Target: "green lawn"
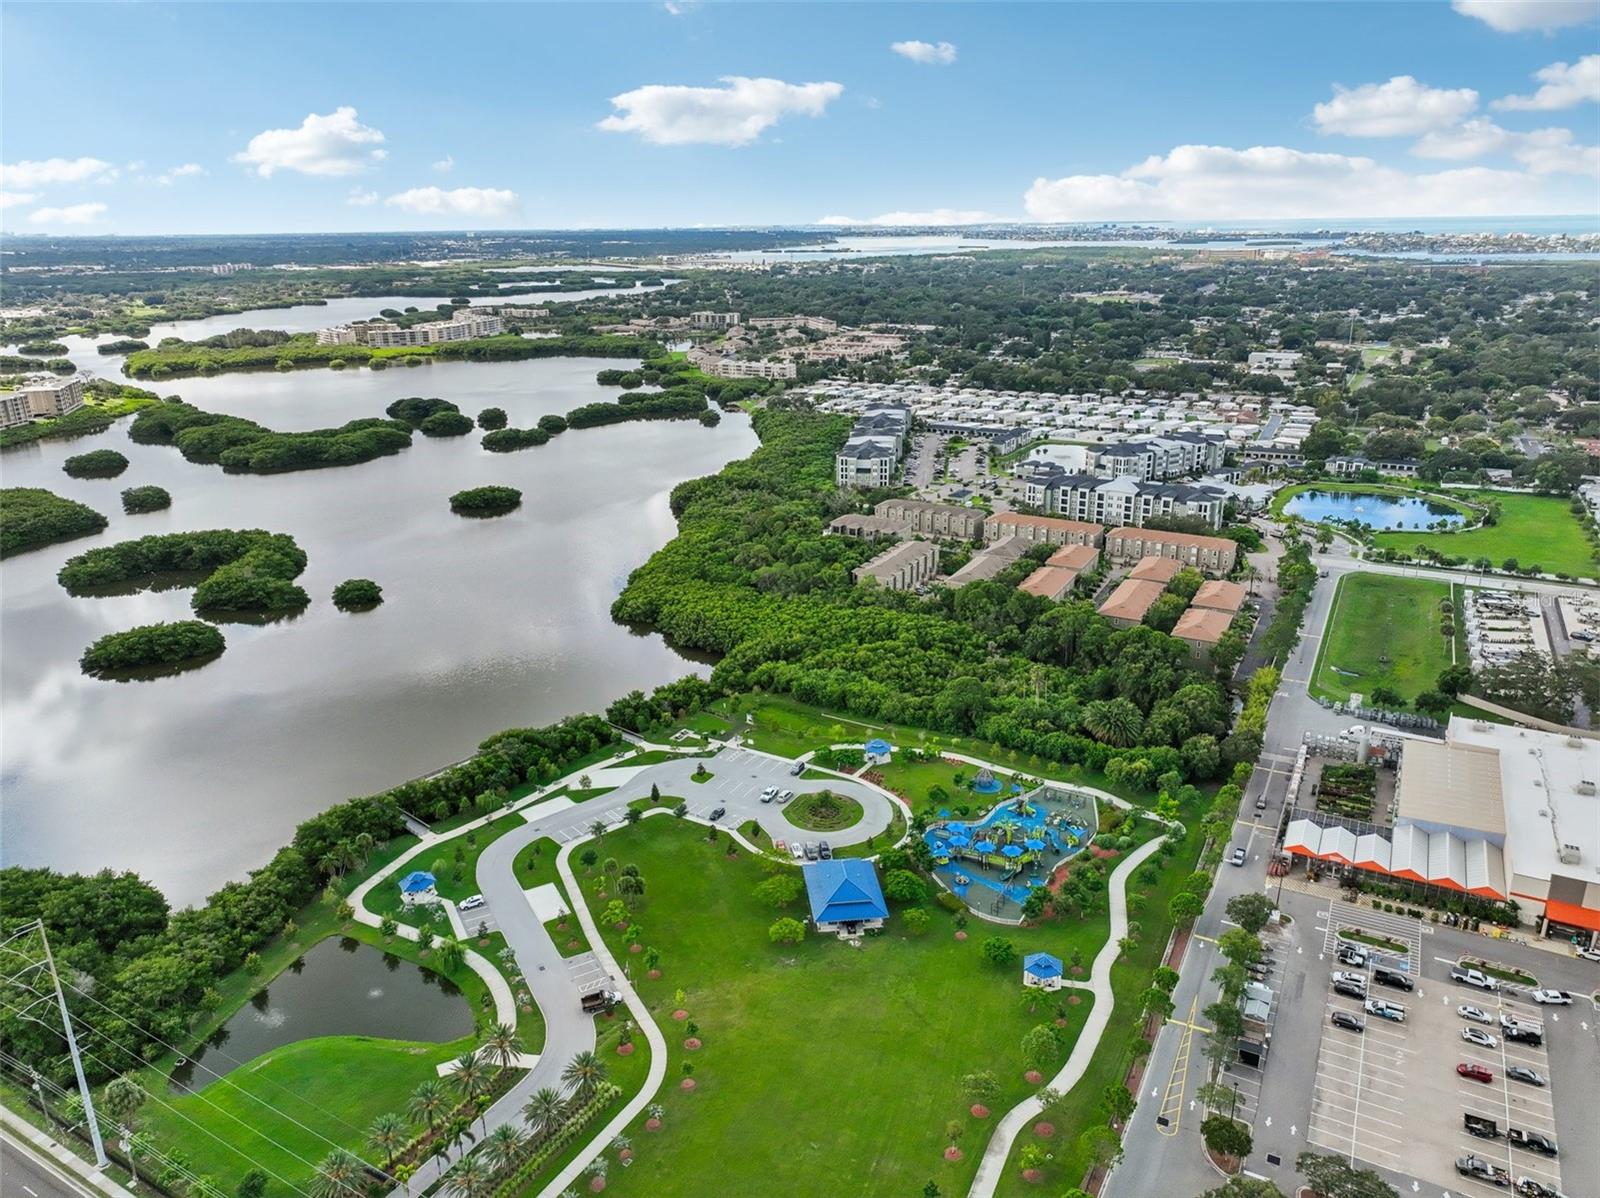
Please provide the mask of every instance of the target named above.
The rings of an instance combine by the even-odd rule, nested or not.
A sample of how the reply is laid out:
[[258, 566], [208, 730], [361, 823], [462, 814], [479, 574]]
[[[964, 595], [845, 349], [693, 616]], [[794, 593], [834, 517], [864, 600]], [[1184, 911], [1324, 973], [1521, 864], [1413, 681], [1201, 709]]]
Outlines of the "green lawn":
[[[983, 961], [979, 945], [990, 935], [1003, 935], [1022, 953], [1045, 948], [1069, 960], [1074, 947], [1089, 960], [1105, 936], [1105, 916], [1020, 930], [991, 928], [973, 920], [966, 942], [955, 941], [952, 917], [931, 905], [932, 927], [920, 937], [907, 934], [892, 915], [889, 930], [858, 948], [812, 936], [798, 946], [774, 945], [766, 932], [778, 912], [755, 902], [751, 892], [768, 871], [756, 857], [725, 855], [726, 838], [709, 844], [698, 827], [659, 816], [607, 835], [607, 853], [638, 866], [649, 887], [637, 915], [645, 943], [661, 950], [663, 978], [634, 982], [669, 1040], [668, 1078], [658, 1099], [667, 1110], [662, 1133], [629, 1129], [637, 1156], [631, 1169], [611, 1171], [609, 1192], [664, 1198], [679, 1195], [768, 1193], [833, 1198], [845, 1178], [852, 1194], [914, 1195], [934, 1178], [945, 1194], [964, 1194], [995, 1116], [981, 1122], [969, 1116], [959, 1079], [971, 1071], [992, 1069], [1002, 1086], [995, 1115], [1030, 1093], [1020, 1043], [1027, 1030], [1054, 1019], [1058, 999], [1068, 1023], [1061, 1050], [1046, 1070], [1058, 1068], [1088, 1010], [1088, 1000], [1068, 1006], [1061, 995], [1036, 998], [1037, 1010], [1024, 1009], [1018, 963], [999, 970]], [[684, 1025], [670, 1018], [679, 988], [705, 1047], [693, 1053], [683, 1048]], [[964, 1161], [944, 1162], [945, 1123], [959, 1120]], [[694, 1063], [695, 1092], [679, 1089], [685, 1060]], [[614, 952], [626, 953], [619, 932], [602, 928]]]
[[1524, 567], [1537, 565], [1545, 572], [1561, 572], [1577, 577], [1600, 577], [1593, 553], [1582, 527], [1565, 500], [1556, 497], [1497, 492], [1458, 492], [1459, 497], [1477, 502], [1496, 502], [1502, 509], [1497, 525], [1454, 533], [1395, 532], [1378, 534], [1374, 539], [1375, 546], [1411, 553], [1420, 545], [1447, 555], [1471, 560], [1486, 556], [1497, 569], [1506, 559], [1514, 559]]
[[[485, 826], [464, 831], [437, 844], [393, 871], [369, 891], [364, 900], [365, 909], [376, 915], [390, 915], [400, 922], [421, 926], [423, 909], [402, 904], [398, 880], [414, 870], [425, 870], [434, 874], [439, 895], [457, 902], [477, 893], [476, 866], [479, 857], [488, 844], [508, 831], [525, 825], [520, 815], [507, 814]], [[442, 920], [433, 920], [436, 928], [443, 929], [449, 926]]]
[[1423, 691], [1433, 690], [1439, 672], [1452, 663], [1450, 642], [1440, 634], [1442, 614], [1437, 604], [1451, 595], [1450, 584], [1429, 580], [1367, 573], [1350, 573], [1340, 580], [1313, 672], [1312, 692], [1336, 700], [1347, 700], [1353, 692], [1369, 696], [1376, 685], [1387, 685], [1410, 701]]
[[518, 885], [526, 891], [547, 883], [560, 883], [555, 863], [560, 847], [554, 840], [546, 837], [534, 841], [519, 852], [514, 861], [514, 872]]

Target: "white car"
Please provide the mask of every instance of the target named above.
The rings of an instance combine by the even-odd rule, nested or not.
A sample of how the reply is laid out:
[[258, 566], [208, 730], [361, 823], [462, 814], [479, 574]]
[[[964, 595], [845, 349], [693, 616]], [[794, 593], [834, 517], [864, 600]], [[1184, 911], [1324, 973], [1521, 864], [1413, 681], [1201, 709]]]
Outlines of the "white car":
[[1481, 1024], [1492, 1025], [1494, 1021], [1487, 1012], [1475, 1006], [1463, 1004], [1457, 1007], [1458, 1016]]
[[1493, 1049], [1498, 1047], [1498, 1040], [1493, 1036], [1477, 1028], [1462, 1028], [1459, 1033], [1462, 1040], [1487, 1049]]
[[797, 860], [804, 860], [805, 856], [803, 844], [799, 841], [795, 841], [790, 843], [789, 847], [792, 857]]
[[463, 911], [468, 911], [475, 910], [484, 906], [486, 901], [481, 894], [469, 896], [458, 904], [458, 910]]
[[1236, 847], [1233, 851], [1230, 858], [1230, 865], [1237, 867], [1243, 867], [1246, 863], [1246, 850], [1242, 847]]
[[769, 786], [762, 791], [760, 797], [760, 802], [764, 804], [769, 804], [778, 796], [778, 787]]
[[1559, 1005], [1571, 1005], [1572, 998], [1569, 992], [1550, 989], [1534, 989], [1530, 995], [1535, 1003]]

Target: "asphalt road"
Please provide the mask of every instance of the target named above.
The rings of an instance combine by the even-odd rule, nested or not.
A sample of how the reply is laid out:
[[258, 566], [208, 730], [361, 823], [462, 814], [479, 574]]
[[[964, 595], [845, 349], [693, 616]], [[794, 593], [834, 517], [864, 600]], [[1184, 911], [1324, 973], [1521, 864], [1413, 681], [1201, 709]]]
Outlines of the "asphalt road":
[[69, 1185], [36, 1160], [30, 1152], [20, 1147], [9, 1135], [0, 1134], [0, 1194], [7, 1198], [83, 1198], [94, 1193], [85, 1186]]

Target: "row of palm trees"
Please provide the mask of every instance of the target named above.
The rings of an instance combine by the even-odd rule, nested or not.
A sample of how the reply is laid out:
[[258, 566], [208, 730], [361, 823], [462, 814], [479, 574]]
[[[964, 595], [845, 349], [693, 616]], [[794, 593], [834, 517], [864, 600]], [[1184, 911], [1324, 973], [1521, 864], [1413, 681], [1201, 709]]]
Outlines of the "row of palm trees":
[[[514, 1166], [530, 1151], [558, 1132], [570, 1115], [584, 1104], [607, 1079], [607, 1065], [593, 1051], [578, 1052], [561, 1073], [566, 1093], [547, 1086], [537, 1091], [522, 1108], [524, 1127], [508, 1122], [488, 1133], [486, 1094], [497, 1071], [517, 1065], [524, 1047], [514, 1026], [498, 1024], [484, 1038], [482, 1044], [456, 1058], [448, 1080], [428, 1079], [419, 1084], [407, 1102], [404, 1115], [388, 1112], [374, 1119], [368, 1130], [367, 1145], [385, 1158], [385, 1174], [397, 1181], [408, 1181], [415, 1167], [396, 1160], [415, 1138], [416, 1125], [424, 1125], [431, 1155], [442, 1161], [458, 1150], [469, 1149], [480, 1137], [472, 1130], [473, 1116], [450, 1118], [462, 1102], [478, 1102], [479, 1132], [485, 1132], [478, 1152], [468, 1151], [450, 1172], [446, 1186], [462, 1198], [477, 1198], [492, 1178]], [[336, 1148], [322, 1160], [307, 1190], [309, 1198], [362, 1198], [367, 1192], [372, 1170], [355, 1152]]]

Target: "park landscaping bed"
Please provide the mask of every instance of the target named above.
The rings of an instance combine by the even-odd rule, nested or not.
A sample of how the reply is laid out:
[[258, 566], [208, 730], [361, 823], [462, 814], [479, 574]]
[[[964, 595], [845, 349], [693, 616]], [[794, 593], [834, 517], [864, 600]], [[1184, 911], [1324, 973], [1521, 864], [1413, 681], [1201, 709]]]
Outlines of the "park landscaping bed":
[[[796, 945], [773, 944], [767, 928], [779, 915], [803, 916], [799, 902], [784, 911], [758, 901], [751, 891], [778, 868], [740, 850], [729, 857], [725, 835], [711, 842], [698, 826], [659, 816], [605, 835], [604, 853], [639, 867], [650, 886], [634, 915], [644, 943], [661, 951], [662, 978], [634, 983], [669, 1042], [667, 1080], [656, 1099], [666, 1109], [661, 1132], [644, 1132], [641, 1118], [629, 1131], [636, 1156], [628, 1171], [611, 1170], [608, 1192], [665, 1197], [702, 1194], [710, 1176], [719, 1192], [836, 1195], [841, 1177], [880, 1193], [920, 1193], [930, 1177], [949, 1195], [966, 1191], [994, 1117], [973, 1118], [961, 1076], [990, 1069], [999, 1088], [989, 1105], [997, 1114], [1031, 1092], [1020, 1042], [1029, 1029], [1065, 1018], [1061, 1049], [1046, 1071], [1058, 1069], [1089, 1010], [1089, 998], [1072, 1005], [1065, 994], [1040, 996], [1031, 1012], [1019, 1000], [1020, 956], [1039, 949], [1089, 959], [1106, 936], [1105, 915], [1003, 931], [1020, 955], [1003, 969], [985, 961], [980, 944], [996, 930], [973, 924], [967, 940], [956, 940], [954, 918], [928, 903], [930, 926], [919, 935], [907, 930], [897, 909], [883, 935], [867, 937], [860, 949], [813, 935]], [[946, 1121], [958, 1122], [963, 1160], [945, 1162]], [[602, 924], [602, 934], [619, 957], [628, 950], [621, 932]], [[685, 1062], [693, 1067], [694, 1090], [681, 1090]], [[692, 1021], [701, 1048], [683, 1048]], [[687, 1020], [672, 1019], [680, 989]]]
[[784, 807], [784, 816], [791, 824], [810, 831], [823, 832], [835, 832], [851, 827], [860, 822], [864, 813], [862, 804], [853, 798], [825, 790], [798, 796]]
[[1409, 946], [1391, 939], [1370, 933], [1348, 930], [1340, 930], [1337, 934], [1339, 939], [1358, 943], [1375, 948], [1395, 956], [1406, 957], [1409, 953]]
[[1493, 963], [1480, 958], [1463, 957], [1457, 962], [1461, 968], [1474, 968], [1499, 980], [1527, 987], [1538, 987], [1538, 979], [1524, 971]]
[[1369, 698], [1376, 687], [1389, 687], [1410, 702], [1421, 692], [1435, 690], [1439, 673], [1452, 663], [1451, 640], [1441, 632], [1447, 616], [1439, 604], [1452, 596], [1447, 583], [1383, 574], [1357, 572], [1343, 576], [1338, 585], [1313, 672], [1311, 688], [1314, 695], [1341, 702], [1358, 692]]

